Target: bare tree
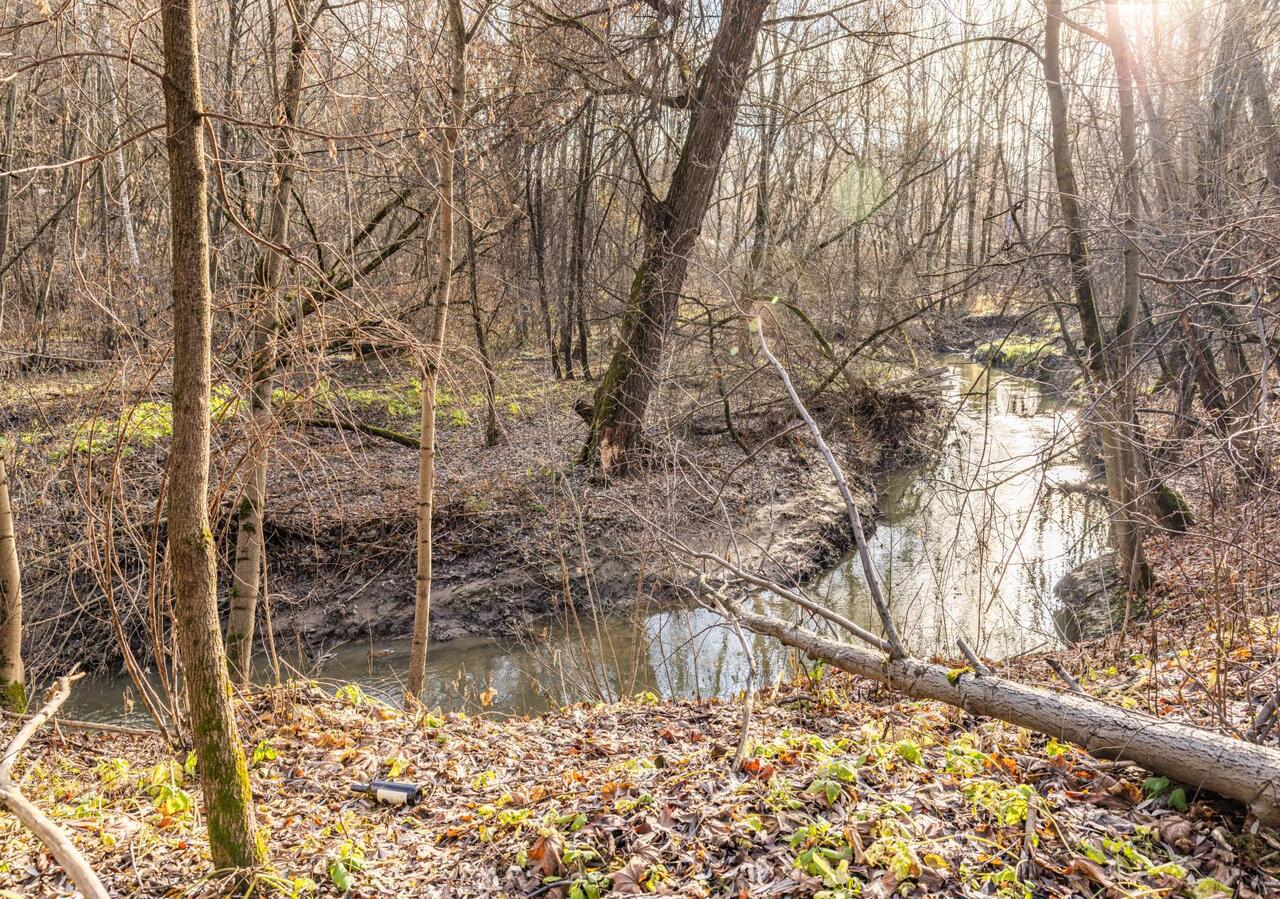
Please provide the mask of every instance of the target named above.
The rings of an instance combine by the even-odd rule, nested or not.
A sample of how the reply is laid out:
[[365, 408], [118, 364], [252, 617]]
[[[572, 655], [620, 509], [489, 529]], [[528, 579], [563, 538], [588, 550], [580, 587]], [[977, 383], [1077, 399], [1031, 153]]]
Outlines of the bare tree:
[[280, 121], [272, 158], [274, 177], [270, 194], [266, 243], [255, 270], [254, 291], [259, 308], [254, 327], [254, 343], [250, 366], [250, 415], [252, 428], [241, 501], [237, 510], [237, 532], [231, 600], [227, 627], [228, 664], [241, 682], [247, 682], [252, 672], [252, 655], [257, 603], [265, 558], [263, 508], [267, 491], [269, 443], [274, 426], [273, 393], [276, 386], [277, 344], [281, 313], [279, 296], [289, 235], [290, 214], [298, 152], [296, 138], [310, 33], [327, 4], [322, 1], [309, 19], [306, 4], [286, 4], [294, 18], [289, 58], [280, 98]]
[[[1112, 520], [1112, 539], [1120, 558], [1118, 568], [1133, 589], [1143, 590], [1152, 576], [1144, 555], [1136, 501], [1137, 482], [1136, 453], [1130, 429], [1132, 416], [1131, 376], [1133, 331], [1137, 304], [1137, 257], [1132, 254], [1132, 245], [1126, 242], [1125, 290], [1121, 314], [1117, 318], [1114, 337], [1107, 341], [1094, 287], [1094, 279], [1086, 242], [1086, 231], [1069, 139], [1068, 111], [1061, 67], [1060, 40], [1063, 17], [1061, 0], [1048, 0], [1043, 63], [1050, 110], [1052, 156], [1063, 223], [1067, 232], [1068, 258], [1076, 308], [1081, 323], [1086, 367], [1094, 393], [1095, 419], [1101, 433]], [[1122, 127], [1126, 159], [1133, 155], [1133, 109], [1123, 31], [1114, 36], [1117, 70], [1125, 71], [1121, 99], [1127, 125]], [[1126, 197], [1127, 226], [1136, 227], [1137, 202], [1136, 181], [1131, 180]], [[1130, 179], [1136, 179], [1136, 172], [1130, 168]]]
[[211, 855], [217, 867], [248, 868], [265, 862], [265, 848], [258, 838], [244, 752], [238, 735], [217, 609], [215, 549], [208, 518], [210, 416], [211, 302], [206, 171], [195, 0], [165, 0], [161, 7], [165, 72], [164, 87], [169, 173], [173, 316], [172, 444], [168, 464], [168, 544], [173, 574], [175, 624], [205, 802]]
[[718, 181], [721, 161], [733, 132], [739, 103], [768, 0], [731, 0], [726, 6], [700, 78], [690, 100], [692, 114], [681, 152], [664, 199], [649, 194], [644, 200], [644, 254], [636, 273], [624, 314], [621, 338], [594, 396], [589, 434], [581, 457], [608, 472], [624, 470], [632, 453], [641, 445], [643, 421], [693, 251]]
[[447, 324], [453, 272], [455, 154], [466, 108], [466, 33], [460, 0], [444, 0], [449, 54], [448, 95], [445, 104], [436, 161], [440, 198], [439, 209], [436, 283], [433, 292], [430, 325], [426, 336], [422, 370], [420, 448], [419, 454], [414, 622], [406, 696], [420, 696], [424, 684], [428, 646], [432, 579], [432, 522], [435, 494], [435, 396]]

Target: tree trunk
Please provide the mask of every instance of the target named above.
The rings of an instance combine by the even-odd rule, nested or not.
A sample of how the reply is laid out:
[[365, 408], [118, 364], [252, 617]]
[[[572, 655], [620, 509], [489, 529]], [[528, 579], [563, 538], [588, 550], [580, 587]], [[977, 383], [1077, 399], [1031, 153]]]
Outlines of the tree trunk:
[[[1063, 17], [1061, 0], [1047, 0], [1045, 47], [1043, 61], [1050, 112], [1052, 158], [1063, 222], [1067, 234], [1069, 271], [1082, 331], [1085, 370], [1097, 399], [1094, 423], [1100, 433], [1109, 494], [1112, 544], [1120, 555], [1120, 569], [1133, 589], [1143, 589], [1150, 581], [1150, 568], [1145, 559], [1137, 517], [1133, 513], [1132, 494], [1127, 485], [1137, 483], [1132, 444], [1126, 444], [1126, 429], [1131, 422], [1124, 400], [1117, 401], [1117, 379], [1129, 379], [1130, 373], [1117, 371], [1114, 348], [1104, 344], [1104, 332], [1095, 296], [1093, 278], [1085, 237], [1085, 228], [1069, 142], [1067, 102], [1061, 75], [1060, 36]], [[1132, 300], [1136, 303], [1136, 258], [1129, 255], [1130, 246], [1126, 244], [1126, 291], [1132, 278], [1134, 289]], [[1132, 90], [1126, 61], [1121, 94], [1127, 93], [1128, 122], [1132, 125]], [[1132, 345], [1131, 325], [1137, 314], [1126, 319], [1123, 313], [1117, 323], [1118, 332]], [[1135, 216], [1132, 191], [1126, 198], [1126, 210]], [[1125, 308], [1131, 299], [1126, 293]]]
[[[1239, 88], [1249, 85], [1248, 63], [1251, 57], [1247, 50], [1250, 24], [1244, 6], [1237, 2], [1228, 9], [1218, 46], [1208, 99], [1209, 113], [1201, 148], [1200, 169], [1197, 185], [1201, 213], [1207, 228], [1224, 228], [1228, 210], [1228, 137], [1242, 101]], [[1238, 470], [1238, 480], [1247, 485], [1251, 479], [1267, 477], [1268, 461], [1258, 448], [1254, 426], [1257, 396], [1262, 386], [1250, 369], [1243, 345], [1245, 333], [1235, 314], [1236, 300], [1230, 288], [1214, 288], [1203, 303], [1215, 319], [1222, 342], [1223, 399], [1226, 403], [1229, 453]], [[1224, 281], [1238, 269], [1238, 259], [1229, 249], [1221, 249], [1216, 259], [1206, 259], [1203, 267]]]
[[[119, 94], [111, 60], [103, 59], [99, 62], [107, 82], [107, 103], [111, 128], [109, 145], [114, 146], [112, 154], [117, 183], [116, 188], [119, 198], [121, 220], [133, 275], [137, 276], [142, 271], [133, 218], [129, 179], [124, 159], [123, 136], [119, 112]], [[104, 28], [106, 46], [109, 51], [114, 49], [109, 27]]]
[[735, 608], [734, 615], [747, 627], [851, 673], [871, 679], [911, 698], [941, 701], [976, 715], [992, 717], [1083, 747], [1097, 757], [1131, 760], [1146, 769], [1245, 803], [1263, 825], [1280, 824], [1280, 752], [1175, 721], [1126, 710], [1072, 693], [1057, 693], [987, 674], [961, 673], [911, 658], [891, 659], [873, 650], [832, 640], [787, 622]]
[[573, 311], [578, 339], [577, 353], [584, 379], [591, 380], [588, 353], [588, 329], [585, 308], [585, 272], [587, 264], [586, 231], [593, 172], [592, 168], [595, 130], [595, 109], [594, 98], [589, 98], [585, 103], [583, 129], [580, 148], [574, 214], [574, 229], [571, 253], [571, 292], [570, 305]]
[[718, 180], [721, 162], [734, 128], [738, 106], [768, 0], [732, 0], [727, 5], [692, 101], [693, 110], [686, 137], [664, 201], [649, 196], [645, 218], [645, 252], [633, 282], [623, 318], [621, 340], [595, 393], [592, 420], [582, 459], [599, 465], [603, 471], [624, 470], [631, 454], [640, 446], [643, 419], [658, 372], [668, 333], [675, 317], [689, 261]]
[[1120, 226], [1122, 241], [1123, 286], [1120, 310], [1115, 323], [1113, 387], [1110, 398], [1115, 407], [1114, 426], [1103, 430], [1109, 431], [1117, 464], [1111, 501], [1117, 511], [1113, 523], [1121, 559], [1126, 566], [1125, 581], [1130, 589], [1141, 592], [1151, 585], [1152, 575], [1142, 545], [1139, 504], [1148, 487], [1141, 476], [1144, 467], [1139, 457], [1141, 444], [1137, 437], [1135, 400], [1135, 337], [1139, 324], [1140, 283], [1139, 278], [1140, 249], [1137, 245], [1141, 198], [1137, 153], [1136, 120], [1131, 53], [1116, 0], [1107, 0], [1105, 8], [1110, 46], [1117, 74], [1123, 198], [1124, 202]]
[[1242, 63], [1245, 68], [1244, 78], [1250, 101], [1254, 127], [1259, 132], [1264, 150], [1264, 163], [1267, 179], [1273, 191], [1280, 192], [1280, 128], [1277, 124], [1269, 93], [1266, 73], [1252, 31], [1246, 31], [1244, 38], [1244, 56]]
[[[4, 331], [7, 295], [5, 287], [4, 273], [11, 218], [10, 202], [13, 178], [0, 178], [0, 332]], [[0, 171], [10, 171], [13, 167], [13, 145], [15, 137], [17, 80], [15, 77], [4, 90], [5, 98], [3, 134], [0, 134]], [[13, 39], [13, 56], [16, 58], [19, 32], [15, 32]]]
[[467, 257], [466, 261], [469, 291], [469, 304], [477, 347], [484, 371], [486, 416], [485, 427], [485, 446], [494, 447], [501, 441], [503, 433], [496, 405], [496, 377], [479, 300], [476, 243], [465, 167], [459, 179], [459, 203], [462, 212], [463, 236]]
[[220, 868], [243, 868], [265, 863], [265, 847], [258, 839], [246, 764], [237, 729], [217, 612], [215, 553], [207, 512], [210, 421], [211, 307], [206, 176], [195, 0], [165, 0], [162, 5], [166, 139], [169, 170], [174, 338], [172, 404], [172, 441], [168, 465], [168, 545], [174, 585], [174, 620], [180, 656], [185, 674], [193, 737], [203, 788], [212, 861]]
[[0, 708], [15, 712], [25, 712], [26, 702], [22, 653], [22, 595], [14, 520], [10, 498], [7, 470], [4, 458], [0, 454]]
[[542, 171], [542, 150], [539, 146], [531, 156], [526, 181], [526, 204], [528, 208], [530, 250], [533, 260], [538, 303], [553, 377], [559, 381], [562, 376], [554, 338], [554, 332], [546, 286], [543, 176]]
[[415, 591], [415, 608], [410, 663], [405, 698], [414, 699], [421, 695], [425, 680], [432, 579], [432, 520], [434, 503], [435, 419], [435, 393], [446, 328], [452, 281], [454, 226], [454, 173], [455, 155], [466, 104], [466, 34], [460, 0], [444, 0], [447, 20], [446, 28], [451, 54], [450, 90], [442, 124], [436, 162], [440, 200], [437, 282], [423, 368], [421, 409]]
[[252, 654], [257, 604], [265, 559], [263, 534], [270, 437], [274, 426], [273, 392], [276, 384], [278, 331], [280, 322], [279, 295], [285, 259], [278, 249], [288, 243], [291, 196], [297, 162], [295, 133], [299, 112], [310, 27], [304, 3], [296, 10], [290, 54], [281, 96], [282, 112], [273, 157], [274, 182], [271, 189], [267, 235], [270, 244], [259, 258], [254, 277], [254, 290], [260, 307], [255, 321], [253, 354], [250, 363], [250, 437], [242, 496], [236, 511], [237, 525], [233, 580], [227, 626], [227, 651], [230, 669], [239, 682], [247, 684], [252, 672]]

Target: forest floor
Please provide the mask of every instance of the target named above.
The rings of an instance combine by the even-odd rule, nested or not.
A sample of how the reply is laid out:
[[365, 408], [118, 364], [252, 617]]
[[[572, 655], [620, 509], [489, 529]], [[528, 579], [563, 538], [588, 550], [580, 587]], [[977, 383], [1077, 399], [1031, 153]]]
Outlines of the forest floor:
[[[372, 700], [356, 688], [298, 684], [253, 694], [239, 712], [259, 814], [272, 849], [272, 866], [257, 882], [280, 895], [591, 897], [621, 895], [886, 897], [890, 895], [1040, 897], [1101, 896], [1280, 896], [1280, 834], [1247, 818], [1242, 807], [1127, 765], [1096, 759], [1075, 747], [936, 703], [908, 701], [874, 684], [808, 664], [761, 692], [754, 709], [744, 772], [734, 775], [732, 761], [742, 722], [741, 701], [661, 701], [647, 694], [613, 705], [576, 705], [534, 719], [406, 713]], [[1206, 515], [1190, 535], [1149, 544], [1162, 586], [1150, 597], [1150, 614], [1114, 634], [1053, 653], [1095, 698], [1239, 735], [1247, 730], [1258, 702], [1280, 686], [1280, 620], [1264, 562], [1276, 546], [1232, 543], [1239, 529], [1275, 536], [1280, 510], [1234, 506]], [[18, 766], [23, 789], [72, 835], [116, 894], [215, 895], [226, 885], [209, 874], [198, 787], [189, 759], [154, 738], [46, 728]], [[66, 895], [64, 876], [29, 834], [8, 817], [0, 819], [0, 887], [24, 896]], [[420, 783], [425, 801], [410, 811], [378, 805], [350, 792], [351, 784], [377, 778]], [[1037, 683], [1051, 682], [1045, 653], [996, 665], [1002, 674]]]
[[[850, 541], [844, 509], [818, 452], [772, 381], [759, 371], [733, 398], [742, 450], [725, 430], [718, 397], [703, 377], [679, 380], [663, 398], [652, 472], [605, 482], [574, 463], [586, 431], [573, 402], [590, 397], [594, 382], [552, 380], [522, 362], [500, 371], [497, 403], [504, 439], [495, 447], [484, 446], [484, 398], [474, 377], [454, 380], [439, 389], [433, 639], [517, 633], [560, 607], [566, 595], [606, 607], [624, 606], [685, 577], [656, 546], [657, 534], [673, 535], [698, 548], [725, 551], [733, 529], [743, 564], [797, 582], [836, 558]], [[163, 543], [159, 488], [168, 440], [169, 414], [162, 368], [153, 378], [124, 385], [100, 374], [60, 373], [32, 377], [0, 388], [0, 430], [16, 438], [19, 464], [11, 466], [32, 646], [41, 648], [29, 665], [55, 675], [74, 659], [87, 669], [114, 664], [115, 630], [102, 597], [110, 586], [136, 650], [146, 656], [149, 563]], [[411, 628], [418, 453], [411, 447], [347, 428], [317, 427], [316, 420], [374, 426], [416, 440], [420, 389], [411, 371], [397, 363], [335, 362], [325, 378], [299, 376], [278, 391], [279, 429], [274, 441], [265, 527], [272, 626], [282, 645], [308, 645], [317, 656], [332, 642], [406, 636]], [[832, 390], [815, 408], [866, 512], [874, 509], [876, 475], [929, 456], [941, 432], [940, 406], [917, 384], [913, 391], [869, 389], [856, 396]], [[214, 530], [223, 558], [220, 580], [227, 584], [245, 436], [233, 424], [240, 400], [221, 387], [214, 400]], [[109, 586], [101, 575], [107, 560], [116, 566]]]

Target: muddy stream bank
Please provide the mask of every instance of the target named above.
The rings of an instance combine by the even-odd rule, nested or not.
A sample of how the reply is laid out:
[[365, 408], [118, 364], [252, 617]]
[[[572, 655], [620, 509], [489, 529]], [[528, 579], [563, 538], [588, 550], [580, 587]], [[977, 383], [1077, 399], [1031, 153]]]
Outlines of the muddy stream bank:
[[[1069, 569], [1100, 552], [1105, 541], [1105, 514], [1097, 500], [1074, 488], [1089, 478], [1075, 454], [1076, 415], [1050, 387], [954, 358], [948, 359], [942, 392], [951, 413], [942, 451], [926, 465], [900, 470], [879, 480], [879, 513], [870, 545], [903, 635], [919, 653], [952, 655], [956, 637], [963, 636], [983, 654], [999, 658], [1051, 647], [1076, 636], [1070, 613], [1053, 600], [1053, 586]], [[488, 708], [509, 713], [532, 713], [572, 701], [614, 698], [647, 691], [663, 696], [731, 696], [746, 686], [748, 660], [736, 637], [710, 611], [657, 605], [624, 612], [585, 608], [569, 610], [518, 640], [465, 636], [432, 646], [424, 702], [447, 710]], [[356, 638], [302, 654], [281, 645], [279, 658], [284, 671], [357, 684], [370, 693], [395, 702], [409, 655], [409, 640]], [[874, 627], [874, 617], [856, 560], [846, 556], [814, 578], [807, 590], [855, 621]], [[141, 705], [131, 705], [128, 677], [97, 677], [79, 686], [70, 711], [77, 716], [120, 723], [146, 721]], [[747, 634], [761, 683], [791, 673], [785, 649]], [[755, 596], [761, 609], [780, 609], [782, 604], [764, 592]]]

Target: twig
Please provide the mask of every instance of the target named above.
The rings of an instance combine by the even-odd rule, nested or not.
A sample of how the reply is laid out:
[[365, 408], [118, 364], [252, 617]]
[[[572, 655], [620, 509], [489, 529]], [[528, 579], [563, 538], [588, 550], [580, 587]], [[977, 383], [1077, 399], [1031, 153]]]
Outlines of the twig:
[[956, 642], [959, 648], [969, 662], [977, 675], [989, 674], [992, 673], [992, 669], [983, 663], [972, 649], [962, 637], [958, 637]]
[[786, 370], [772, 353], [765, 338], [762, 320], [757, 317], [753, 324], [763, 353], [776, 370], [794, 406], [808, 426], [836, 481], [847, 508], [863, 572], [872, 600], [885, 632], [885, 637], [889, 645], [888, 655], [892, 660], [908, 657], [906, 653], [881, 591], [878, 577], [871, 559], [859, 513], [842, 470], [836, 461], [819, 428], [798, 395]]
[[1077, 679], [1072, 675], [1066, 669], [1057, 659], [1050, 658], [1046, 660], [1049, 666], [1068, 686], [1072, 692], [1081, 695], [1087, 695], [1085, 691]]
[[1035, 874], [1036, 865], [1034, 847], [1038, 815], [1039, 799], [1039, 793], [1032, 793], [1027, 804], [1027, 812], [1024, 829], [1024, 836], [1021, 856], [1017, 869], [1017, 876], [1024, 882], [1029, 882]]
[[706, 552], [694, 551], [679, 541], [672, 538], [666, 539], [682, 553], [690, 557], [709, 561], [725, 569], [736, 577], [768, 590], [779, 597], [790, 601], [840, 627], [862, 640], [885, 652], [889, 651], [889, 645], [886, 641], [842, 615], [823, 606], [804, 595], [737, 566], [722, 557]]
[[[164, 737], [160, 731], [152, 729], [136, 728], [125, 726], [63, 718], [54, 718], [53, 722], [56, 726], [72, 730], [92, 731], [139, 737]], [[10, 720], [25, 722], [31, 720], [35, 715], [17, 713], [6, 710], [0, 710], [0, 715]]]
[[749, 736], [755, 690], [756, 669], [754, 656], [737, 619], [722, 602], [723, 588], [716, 590], [710, 586], [705, 575], [700, 577], [700, 584], [704, 592], [714, 598], [717, 612], [727, 619], [739, 642], [747, 663], [747, 681], [742, 702], [742, 715], [740, 735], [733, 761], [733, 772], [739, 772], [745, 759]]
[[1278, 717], [1277, 713], [1280, 708], [1280, 691], [1276, 691], [1260, 708], [1245, 738], [1252, 742], [1259, 742], [1266, 737]]
[[82, 855], [62, 830], [35, 805], [23, 795], [12, 779], [12, 772], [19, 754], [41, 725], [51, 717], [69, 696], [72, 682], [80, 678], [83, 674], [69, 674], [58, 679], [42, 709], [30, 717], [8, 745], [0, 762], [0, 801], [30, 830], [37, 836], [67, 873], [85, 899], [107, 899], [108, 894], [103, 884]]

